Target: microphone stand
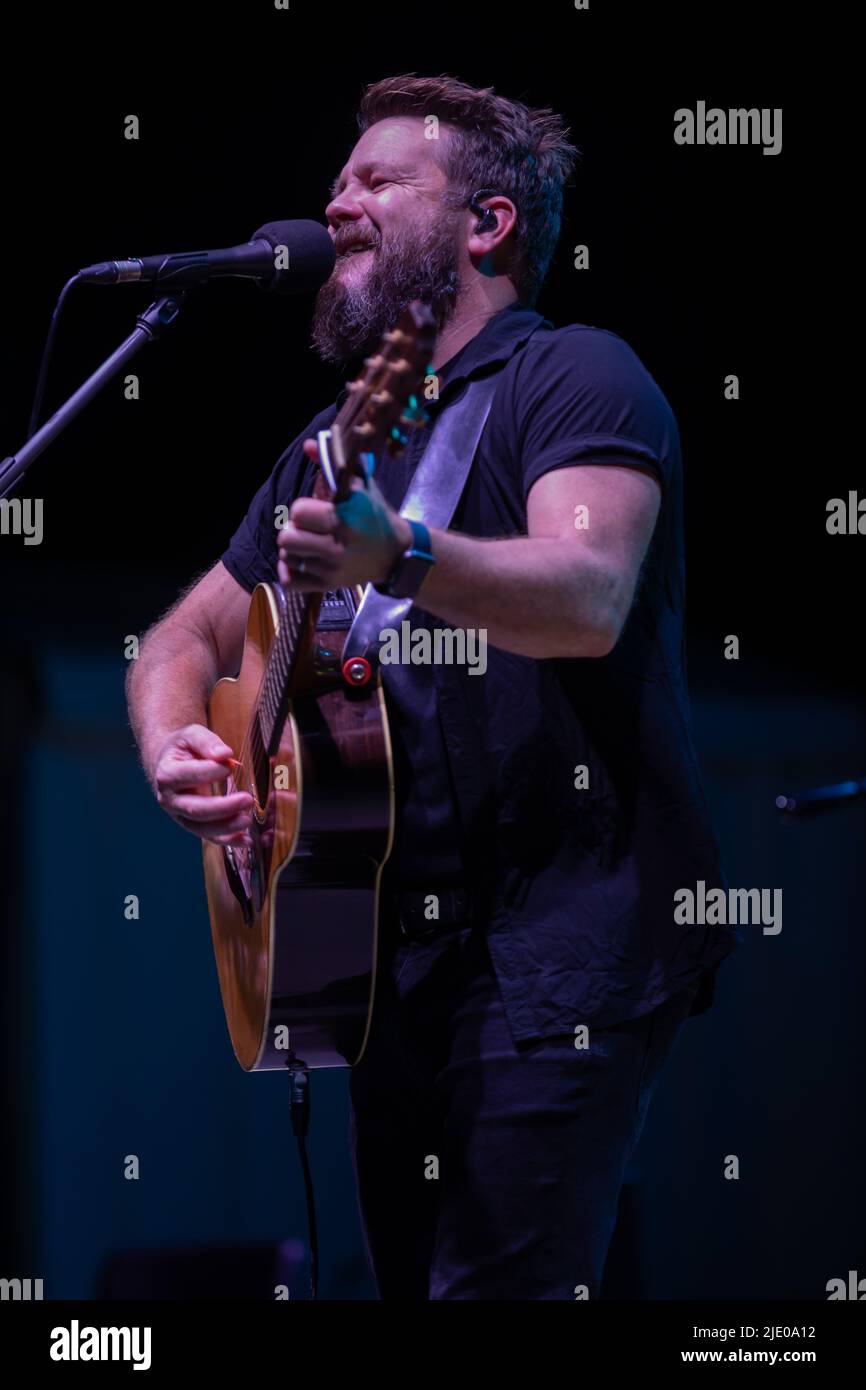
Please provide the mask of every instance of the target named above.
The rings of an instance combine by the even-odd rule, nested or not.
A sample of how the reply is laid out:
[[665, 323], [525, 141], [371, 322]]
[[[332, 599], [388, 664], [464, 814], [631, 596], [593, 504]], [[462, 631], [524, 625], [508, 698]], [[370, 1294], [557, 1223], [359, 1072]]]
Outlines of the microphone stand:
[[185, 295], [184, 291], [155, 300], [136, 320], [136, 328], [120, 346], [33, 435], [16, 453], [0, 462], [0, 498], [8, 496], [33, 462], [82, 410], [146, 343], [156, 340], [178, 317]]
[[776, 797], [775, 806], [785, 819], [808, 816], [841, 806], [866, 797], [866, 777], [811, 789], [791, 796], [783, 794]]

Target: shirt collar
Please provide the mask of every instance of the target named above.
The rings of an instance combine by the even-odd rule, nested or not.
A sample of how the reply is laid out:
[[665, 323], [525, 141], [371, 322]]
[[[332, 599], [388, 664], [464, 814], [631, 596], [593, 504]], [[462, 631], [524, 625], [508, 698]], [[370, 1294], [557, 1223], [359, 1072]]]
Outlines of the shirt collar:
[[451, 389], [460, 381], [466, 380], [477, 372], [494, 364], [507, 361], [523, 344], [536, 327], [542, 324], [550, 328], [554, 327], [538, 313], [518, 301], [514, 301], [487, 321], [480, 331], [448, 363], [444, 363], [437, 373], [441, 383]]
[[[431, 405], [437, 408], [445, 394], [450, 399], [457, 384], [495, 363], [505, 362], [516, 352], [539, 325], [552, 329], [554, 325], [534, 310], [516, 300], [491, 317], [479, 331], [449, 362], [442, 365], [436, 374], [439, 380], [439, 397], [437, 401], [425, 402], [425, 407]], [[337, 397], [336, 404], [338, 411], [349, 394], [345, 386]]]

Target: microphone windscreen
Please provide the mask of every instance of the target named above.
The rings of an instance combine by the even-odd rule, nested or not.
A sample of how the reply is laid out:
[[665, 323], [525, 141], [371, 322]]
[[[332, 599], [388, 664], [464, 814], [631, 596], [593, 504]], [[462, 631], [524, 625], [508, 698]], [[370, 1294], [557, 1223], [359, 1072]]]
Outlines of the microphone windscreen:
[[272, 275], [261, 278], [258, 282], [262, 288], [283, 293], [301, 293], [316, 290], [327, 280], [333, 268], [336, 257], [333, 242], [324, 225], [307, 219], [267, 222], [255, 232], [250, 241], [266, 240], [276, 252], [278, 248], [286, 248], [288, 268], [275, 269]]

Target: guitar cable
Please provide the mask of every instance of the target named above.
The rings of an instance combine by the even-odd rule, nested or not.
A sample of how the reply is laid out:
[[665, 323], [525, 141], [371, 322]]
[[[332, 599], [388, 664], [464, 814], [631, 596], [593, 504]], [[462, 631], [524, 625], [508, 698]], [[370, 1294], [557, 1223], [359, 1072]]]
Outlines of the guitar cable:
[[297, 1139], [299, 1155], [304, 1182], [310, 1253], [310, 1300], [318, 1300], [318, 1241], [315, 1203], [310, 1166], [305, 1142], [309, 1127], [310, 1111], [310, 1101], [309, 1088], [310, 1076], [308, 1067], [290, 1052], [286, 1061], [289, 1072], [291, 1092], [290, 1108], [292, 1129]]

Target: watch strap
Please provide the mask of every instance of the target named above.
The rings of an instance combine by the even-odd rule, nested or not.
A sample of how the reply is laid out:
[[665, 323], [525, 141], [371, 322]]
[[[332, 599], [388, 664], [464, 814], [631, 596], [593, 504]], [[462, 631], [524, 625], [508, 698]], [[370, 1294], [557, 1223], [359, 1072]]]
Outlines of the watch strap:
[[429, 530], [423, 522], [406, 517], [409, 522], [413, 537], [412, 544], [397, 559], [385, 581], [374, 586], [379, 592], [392, 597], [414, 597], [430, 568], [435, 562]]

